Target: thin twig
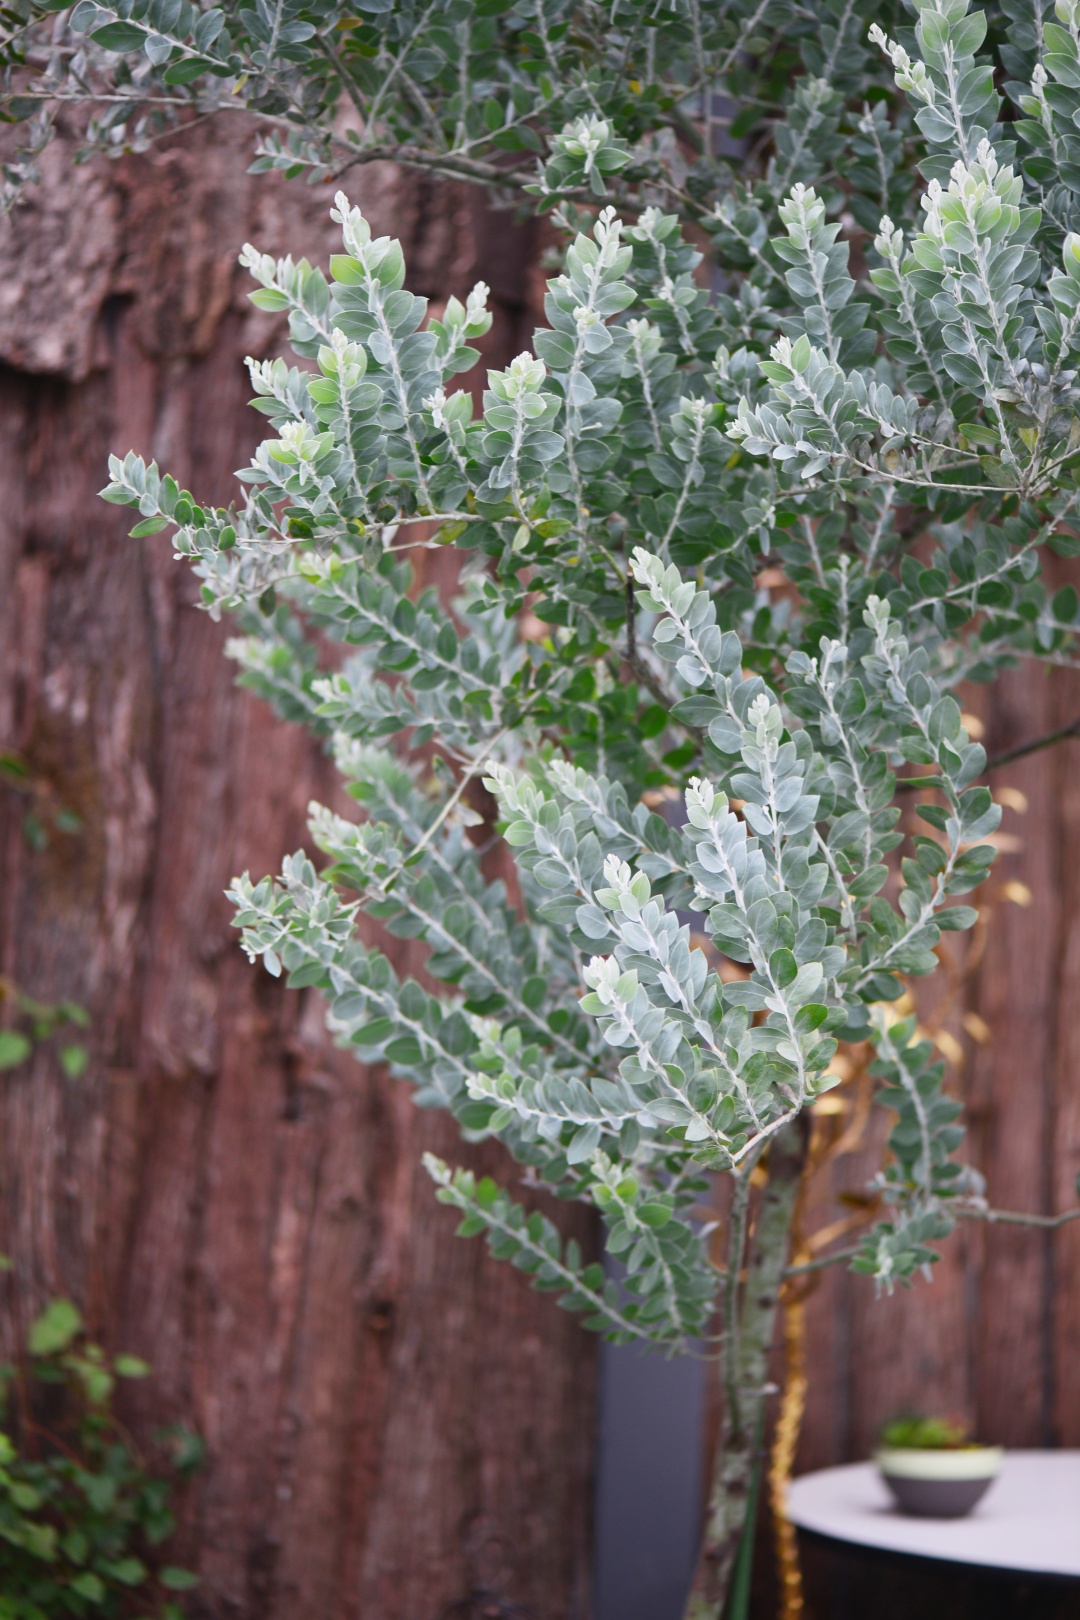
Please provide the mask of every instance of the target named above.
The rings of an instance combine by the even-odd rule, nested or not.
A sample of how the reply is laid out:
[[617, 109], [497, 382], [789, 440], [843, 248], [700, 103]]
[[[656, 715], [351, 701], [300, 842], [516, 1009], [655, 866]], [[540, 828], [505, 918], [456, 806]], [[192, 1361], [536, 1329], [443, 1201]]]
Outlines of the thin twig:
[[1050, 1230], [1058, 1228], [1080, 1218], [1080, 1207], [1052, 1216], [969, 1206], [954, 1211], [960, 1219], [983, 1220], [991, 1224], [1005, 1224], [1027, 1226]]
[[[1080, 1218], [1080, 1207], [1052, 1216], [969, 1206], [953, 1210], [958, 1219], [983, 1220], [990, 1224], [1004, 1224], [1054, 1230]], [[788, 1267], [784, 1273], [784, 1280], [813, 1273], [855, 1257], [860, 1251], [859, 1246], [850, 1246], [821, 1257]]]
[[534, 172], [499, 167], [482, 161], [456, 157], [452, 154], [431, 153], [411, 144], [382, 143], [365, 148], [355, 148], [339, 140], [336, 144], [349, 155], [334, 172], [339, 177], [354, 167], [380, 161], [391, 161], [407, 167], [431, 171], [444, 178], [467, 179], [496, 187], [518, 188], [535, 180]]
[[813, 1273], [855, 1257], [860, 1251], [860, 1246], [850, 1246], [821, 1257], [787, 1267], [783, 1274], [785, 1280]]
[[[1080, 736], [1080, 716], [1066, 726], [999, 754], [988, 760], [983, 772], [993, 770], [1048, 747], [1062, 740]], [[896, 784], [896, 792], [913, 791], [941, 785], [943, 778], [938, 775], [922, 775], [898, 780]]]
[[[509, 727], [504, 727], [491, 741], [463, 774], [454, 791], [423, 836], [408, 853], [407, 864], [414, 864], [416, 858], [426, 847], [458, 803], [468, 785], [490, 762], [493, 750], [507, 734]], [[386, 893], [392, 889], [399, 873], [395, 873], [384, 886]]]
[[991, 770], [1020, 758], [1048, 747], [1059, 741], [1072, 737], [1080, 736], [1080, 715], [1066, 726], [995, 756], [987, 762], [986, 770]]

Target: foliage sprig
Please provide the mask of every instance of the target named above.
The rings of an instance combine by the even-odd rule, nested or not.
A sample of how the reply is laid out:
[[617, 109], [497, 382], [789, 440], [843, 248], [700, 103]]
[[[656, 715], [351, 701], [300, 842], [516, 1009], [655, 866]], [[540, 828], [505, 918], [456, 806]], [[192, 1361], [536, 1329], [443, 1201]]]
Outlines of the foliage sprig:
[[[334, 738], [362, 823], [313, 809], [312, 836], [332, 862], [321, 875], [299, 854], [276, 882], [240, 880], [233, 890], [248, 952], [329, 995], [335, 1029], [362, 1054], [387, 1058], [474, 1134], [495, 1133], [546, 1183], [603, 1211], [660, 1196], [666, 1218], [633, 1244], [621, 1320], [685, 1345], [717, 1286], [693, 1213], [707, 1169], [738, 1170], [832, 1083], [836, 1037], [877, 1041], [899, 1116], [884, 1224], [870, 1234], [857, 1264], [888, 1285], [922, 1265], [968, 1183], [955, 1165], [955, 1112], [913, 1029], [874, 1012], [935, 966], [942, 931], [968, 928], [976, 913], [957, 901], [985, 878], [999, 813], [981, 779], [987, 756], [965, 730], [955, 688], [1027, 655], [1073, 658], [1076, 594], [1048, 599], [1039, 577], [1041, 548], [1074, 549], [1075, 421], [1069, 405], [1080, 260], [1071, 234], [1053, 250], [985, 88], [981, 17], [951, 1], [922, 10], [913, 53], [871, 29], [915, 106], [932, 173], [908, 232], [883, 219], [871, 250], [871, 283], [855, 281], [828, 189], [795, 182], [762, 252], [781, 269], [711, 301], [691, 281], [696, 258], [672, 217], [649, 206], [628, 226], [608, 207], [573, 238], [530, 353], [489, 377], [480, 412], [450, 382], [476, 358], [467, 341], [486, 328], [482, 289], [426, 327], [424, 302], [405, 290], [402, 251], [338, 195], [343, 245], [330, 274], [244, 249], [263, 306], [288, 310], [295, 346], [318, 370], [252, 362], [253, 381], [275, 434], [255, 453], [238, 506], [210, 511], [137, 457], [116, 460], [106, 498], [139, 506], [142, 533], [172, 523], [212, 611], [240, 612], [249, 633], [232, 645], [250, 685]], [[465, 789], [483, 773], [517, 866], [525, 917], [482, 873]], [[428, 946], [441, 997], [405, 981], [354, 933], [357, 906]], [[414, 544], [457, 545], [468, 559], [454, 620], [429, 593], [413, 600], [406, 554]], [[936, 795], [917, 806], [925, 831], [903, 834], [893, 802], [898, 770], [913, 765]], [[446, 775], [389, 761], [379, 741], [399, 734], [445, 761]], [[338, 670], [319, 669], [305, 626], [354, 647]], [[549, 634], [526, 642], [507, 629], [527, 602]], [[755, 580], [777, 562], [798, 592], [772, 598]], [[639, 802], [647, 790], [678, 794], [666, 819]], [[680, 1233], [678, 1264], [657, 1259], [667, 1229]], [[438, 1175], [459, 1205], [471, 1183]], [[924, 1135], [909, 1152], [911, 1108]]]
[[0, 1370], [0, 1615], [4, 1620], [144, 1616], [151, 1611], [157, 1620], [182, 1620], [178, 1595], [198, 1585], [195, 1574], [166, 1560], [160, 1551], [176, 1526], [170, 1502], [174, 1485], [199, 1467], [203, 1450], [193, 1432], [178, 1428], [160, 1436], [165, 1459], [150, 1468], [112, 1410], [117, 1379], [145, 1379], [152, 1369], [139, 1358], [125, 1354], [109, 1356], [86, 1336], [80, 1312], [67, 1298], [52, 1300], [29, 1328], [25, 1356]]

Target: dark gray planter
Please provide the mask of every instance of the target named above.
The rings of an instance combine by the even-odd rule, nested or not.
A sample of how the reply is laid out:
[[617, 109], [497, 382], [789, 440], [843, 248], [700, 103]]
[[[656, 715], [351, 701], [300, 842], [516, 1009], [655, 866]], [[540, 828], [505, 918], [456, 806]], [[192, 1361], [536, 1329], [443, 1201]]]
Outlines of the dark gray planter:
[[1001, 1467], [1004, 1453], [1000, 1447], [980, 1446], [955, 1449], [881, 1448], [875, 1455], [883, 1479], [901, 1510], [909, 1514], [928, 1517], [955, 1518], [968, 1514], [988, 1491]]

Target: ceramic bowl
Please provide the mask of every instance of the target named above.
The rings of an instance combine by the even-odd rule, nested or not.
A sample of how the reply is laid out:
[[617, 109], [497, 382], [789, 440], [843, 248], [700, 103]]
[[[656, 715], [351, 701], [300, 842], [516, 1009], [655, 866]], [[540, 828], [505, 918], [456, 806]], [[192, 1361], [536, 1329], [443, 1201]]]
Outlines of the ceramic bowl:
[[956, 1449], [880, 1448], [875, 1455], [879, 1471], [900, 1509], [905, 1513], [925, 1517], [956, 1518], [968, 1514], [987, 1492], [1001, 1468], [1004, 1454], [1000, 1446], [974, 1446]]

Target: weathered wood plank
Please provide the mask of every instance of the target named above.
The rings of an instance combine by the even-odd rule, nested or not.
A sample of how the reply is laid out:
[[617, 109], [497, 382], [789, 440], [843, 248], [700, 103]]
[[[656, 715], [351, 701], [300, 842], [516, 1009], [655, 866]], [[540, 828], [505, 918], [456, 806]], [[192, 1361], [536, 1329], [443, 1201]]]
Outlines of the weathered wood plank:
[[[125, 517], [97, 500], [110, 448], [156, 455], [208, 498], [224, 500], [258, 433], [242, 356], [266, 348], [272, 324], [251, 311], [234, 257], [244, 240], [325, 259], [332, 241], [328, 194], [246, 176], [248, 135], [212, 128], [89, 180], [86, 169], [50, 181], [0, 248], [7, 297], [0, 326], [0, 432], [0, 742], [28, 760], [46, 819], [60, 803], [79, 812], [83, 829], [33, 853], [22, 836], [23, 796], [0, 791], [0, 971], [40, 998], [74, 997], [90, 1007], [92, 1064], [78, 1083], [61, 1079], [53, 1052], [0, 1080], [0, 1248], [13, 1257], [3, 1350], [49, 1294], [74, 1296], [108, 1346], [146, 1354], [157, 1374], [129, 1396], [137, 1429], [184, 1417], [207, 1437], [209, 1459], [186, 1504], [178, 1557], [201, 1570], [199, 1613], [207, 1617], [431, 1620], [485, 1581], [549, 1620], [582, 1620], [587, 1612], [594, 1355], [589, 1335], [478, 1245], [459, 1242], [418, 1163], [423, 1147], [514, 1180], [502, 1151], [463, 1149], [445, 1117], [415, 1111], [405, 1089], [329, 1047], [313, 997], [290, 993], [241, 959], [222, 890], [237, 870], [270, 871], [303, 839], [306, 801], [335, 792], [320, 750], [234, 686], [220, 628], [190, 607], [195, 585], [160, 543], [127, 541]], [[380, 229], [404, 235], [417, 292], [464, 294], [480, 271], [481, 233], [467, 195], [431, 191], [387, 169], [366, 171], [353, 187]], [[506, 220], [499, 222], [501, 306], [490, 358], [505, 364], [528, 326], [527, 270]], [[34, 252], [76, 215], [94, 237], [75, 256]], [[591, 1244], [588, 1217], [560, 1207], [558, 1222]]]

